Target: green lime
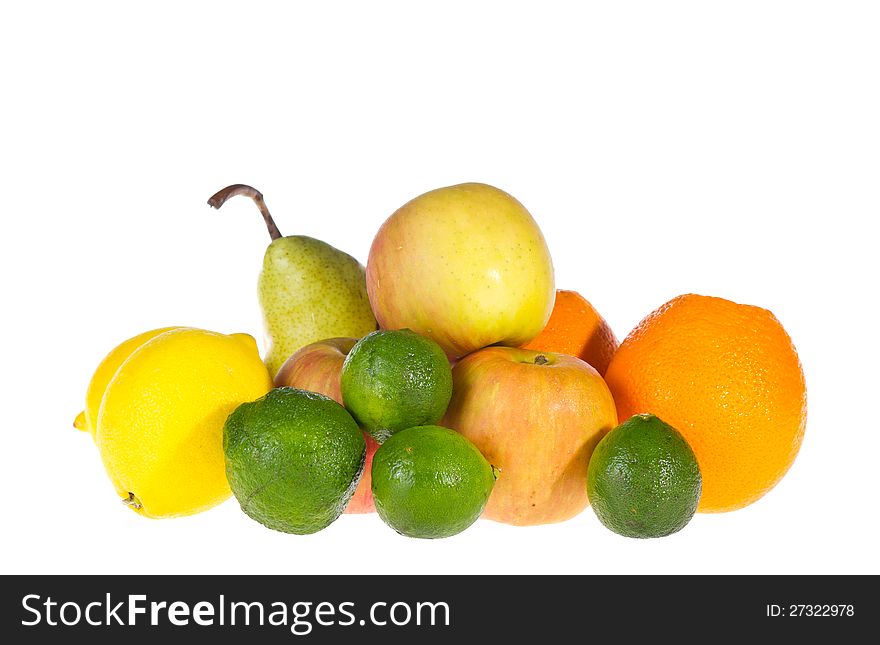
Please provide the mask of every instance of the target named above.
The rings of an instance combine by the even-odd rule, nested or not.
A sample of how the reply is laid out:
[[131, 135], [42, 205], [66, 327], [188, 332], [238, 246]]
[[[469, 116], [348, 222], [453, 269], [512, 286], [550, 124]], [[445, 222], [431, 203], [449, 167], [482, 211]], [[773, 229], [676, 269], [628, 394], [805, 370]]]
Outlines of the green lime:
[[304, 534], [314, 533], [328, 526], [343, 512], [359, 481], [364, 465], [366, 448], [363, 434], [349, 413], [339, 404], [326, 396], [283, 386], [271, 391], [261, 399], [240, 405], [228, 418], [224, 427], [223, 442], [227, 480], [243, 511], [253, 519], [272, 529], [289, 533]]
[[693, 518], [701, 495], [701, 474], [693, 451], [680, 433], [654, 415], [642, 414], [632, 417], [607, 434], [598, 444], [591, 457], [588, 472], [588, 495], [592, 506], [600, 521], [609, 529], [623, 536], [641, 538], [664, 537], [680, 530]]
[[465, 437], [450, 429], [430, 425], [409, 428], [395, 434], [383, 443], [375, 454], [372, 467], [372, 490], [377, 512], [384, 522], [403, 535], [420, 538], [440, 538], [452, 536], [468, 528], [482, 513], [495, 482], [495, 470], [473, 444]]
[[380, 330], [369, 334], [356, 343], [343, 364], [341, 379], [341, 392], [346, 407], [362, 427], [380, 442], [399, 431], [413, 426], [435, 424], [445, 413], [452, 394], [452, 378], [450, 365], [444, 352], [437, 343], [410, 330], [405, 329], [396, 331]]

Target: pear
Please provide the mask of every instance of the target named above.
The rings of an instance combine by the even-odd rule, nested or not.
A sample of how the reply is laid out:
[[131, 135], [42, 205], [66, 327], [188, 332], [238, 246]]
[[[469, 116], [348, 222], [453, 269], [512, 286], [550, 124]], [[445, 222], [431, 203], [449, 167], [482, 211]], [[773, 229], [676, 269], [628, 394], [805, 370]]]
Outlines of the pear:
[[266, 251], [258, 284], [258, 295], [263, 314], [267, 346], [267, 353], [264, 360], [273, 377], [290, 355], [308, 344], [329, 338], [342, 337], [360, 338], [378, 327], [367, 296], [364, 266], [351, 256], [322, 241], [306, 236], [282, 236], [265, 204], [262, 193], [249, 186], [237, 184], [223, 189], [207, 200], [210, 206], [218, 209], [230, 198], [237, 195], [251, 197], [261, 212], [272, 240]]

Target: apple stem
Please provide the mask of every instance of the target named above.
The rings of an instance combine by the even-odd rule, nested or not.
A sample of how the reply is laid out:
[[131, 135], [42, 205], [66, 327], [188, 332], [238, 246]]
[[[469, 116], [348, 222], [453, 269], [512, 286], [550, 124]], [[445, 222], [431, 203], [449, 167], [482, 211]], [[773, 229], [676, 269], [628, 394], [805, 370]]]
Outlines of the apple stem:
[[131, 492], [128, 493], [128, 498], [122, 500], [123, 504], [131, 507], [137, 510], [141, 509], [142, 505], [135, 495]]
[[537, 365], [543, 365], [548, 363], [549, 362], [546, 356], [540, 354], [534, 358], [534, 363]]
[[233, 184], [219, 191], [208, 200], [208, 205], [218, 210], [230, 197], [241, 195], [249, 197], [255, 202], [263, 217], [272, 240], [280, 239], [282, 236], [273, 219], [264, 201], [263, 196], [259, 191], [250, 186], [242, 184]]

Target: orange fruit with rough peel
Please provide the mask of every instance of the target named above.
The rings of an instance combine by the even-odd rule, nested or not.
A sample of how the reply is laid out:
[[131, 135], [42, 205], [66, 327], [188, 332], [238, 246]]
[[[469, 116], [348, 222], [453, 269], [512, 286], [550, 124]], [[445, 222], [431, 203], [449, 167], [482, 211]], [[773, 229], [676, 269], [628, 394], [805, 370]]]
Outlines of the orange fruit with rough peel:
[[772, 313], [762, 308], [737, 304], [724, 299], [690, 294], [677, 297], [650, 314], [625, 339], [613, 357], [605, 377], [616, 403], [619, 419], [642, 413], [654, 414], [678, 430], [693, 448], [704, 480], [699, 512], [721, 512], [739, 509], [759, 499], [778, 483], [792, 464], [800, 448], [806, 424], [806, 387], [801, 364], [790, 337]]
[[611, 359], [618, 346], [618, 341], [609, 325], [589, 301], [575, 291], [557, 290], [555, 304], [548, 322], [542, 332], [522, 348], [564, 354], [577, 357], [592, 365], [601, 375], [605, 374]]

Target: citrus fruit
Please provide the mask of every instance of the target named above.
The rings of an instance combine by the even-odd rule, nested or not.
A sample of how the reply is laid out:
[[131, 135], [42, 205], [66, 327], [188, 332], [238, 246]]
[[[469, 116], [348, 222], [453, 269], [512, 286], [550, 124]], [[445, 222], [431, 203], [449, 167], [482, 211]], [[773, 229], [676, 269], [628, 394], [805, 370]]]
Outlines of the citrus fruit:
[[667, 536], [680, 530], [692, 519], [700, 499], [701, 485], [700, 470], [692, 450], [680, 433], [654, 415], [645, 414], [634, 416], [615, 428], [600, 441], [590, 460], [588, 472], [588, 493], [592, 507], [602, 524], [614, 532], [627, 537], [652, 538]]
[[142, 345], [153, 338], [176, 327], [166, 327], [145, 332], [125, 341], [112, 350], [101, 362], [96, 369], [87, 389], [85, 407], [75, 419], [74, 425], [77, 429], [88, 432], [94, 437], [99, 407], [108, 384], [121, 364], [137, 349]]
[[575, 291], [557, 290], [555, 304], [548, 322], [542, 332], [534, 339], [521, 347], [527, 349], [565, 354], [580, 358], [594, 367], [603, 376], [618, 345], [618, 342], [611, 328], [589, 301]]
[[246, 334], [226, 335], [198, 329], [177, 328], [154, 337], [135, 350], [118, 368], [106, 388], [98, 414], [95, 439], [106, 469], [118, 493], [131, 509], [145, 516], [159, 518], [192, 514], [209, 508], [228, 498], [231, 493], [225, 475], [222, 444], [222, 430], [225, 419], [239, 404], [265, 394], [272, 386], [268, 372], [261, 360], [254, 339]]
[[324, 395], [288, 387], [282, 387], [273, 390], [257, 401], [242, 404], [228, 417], [224, 428], [223, 443], [228, 481], [243, 511], [251, 518], [272, 529], [288, 533], [309, 534], [321, 530], [336, 520], [344, 510], [358, 483], [365, 459], [365, 443], [361, 431], [349, 413], [339, 404]]
[[452, 378], [450, 365], [444, 352], [437, 343], [410, 330], [380, 330], [369, 334], [356, 343], [347, 356], [342, 368], [341, 387], [344, 404], [358, 422], [380, 443], [395, 432], [411, 427], [436, 423], [444, 415], [452, 393]]
[[491, 465], [471, 442], [455, 431], [438, 426], [429, 425], [405, 429], [393, 435], [380, 446], [374, 457], [372, 469], [372, 488], [377, 512], [384, 522], [404, 536], [422, 538], [445, 538], [459, 533], [474, 523], [483, 511], [495, 481], [495, 474]]
[[804, 433], [806, 417], [805, 383], [800, 361], [788, 335], [773, 314], [762, 308], [737, 304], [723, 299], [690, 294], [677, 297], [646, 317], [626, 338], [611, 361], [606, 377], [622, 419], [641, 413], [653, 413], [680, 431], [696, 454], [704, 482], [699, 512], [722, 512], [741, 508], [759, 499], [783, 477], [797, 455]]

